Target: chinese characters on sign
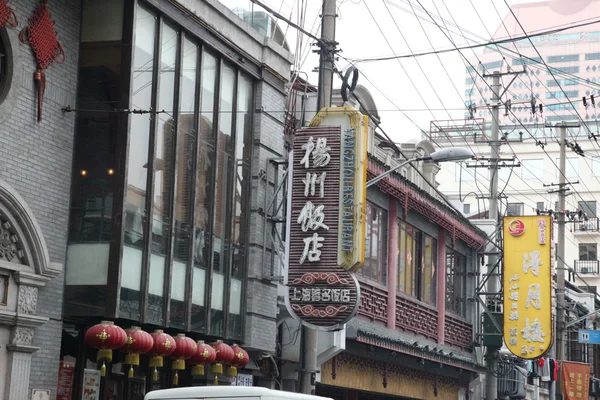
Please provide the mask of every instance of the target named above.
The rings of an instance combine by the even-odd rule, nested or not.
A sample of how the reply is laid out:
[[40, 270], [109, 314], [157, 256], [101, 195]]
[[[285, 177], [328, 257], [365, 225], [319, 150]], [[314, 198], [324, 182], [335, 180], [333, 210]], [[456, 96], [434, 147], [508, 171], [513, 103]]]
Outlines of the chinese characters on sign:
[[354, 315], [358, 304], [358, 283], [352, 274], [338, 265], [338, 246], [339, 222], [343, 215], [340, 203], [342, 164], [341, 143], [343, 135], [340, 127], [315, 127], [298, 130], [294, 137], [294, 151], [290, 161], [293, 165], [291, 176], [291, 209], [289, 250], [288, 289], [287, 298], [291, 311], [302, 320], [304, 324], [321, 329], [337, 329]]
[[551, 234], [551, 222], [549, 216], [528, 216], [504, 218], [504, 341], [510, 351], [518, 357], [526, 359], [535, 359], [547, 352], [552, 343], [551, 286], [550, 246], [546, 243], [552, 243]]
[[585, 399], [586, 400], [589, 398], [589, 385], [590, 365], [588, 364], [569, 362], [563, 361], [561, 363], [561, 367], [562, 389], [565, 400]]

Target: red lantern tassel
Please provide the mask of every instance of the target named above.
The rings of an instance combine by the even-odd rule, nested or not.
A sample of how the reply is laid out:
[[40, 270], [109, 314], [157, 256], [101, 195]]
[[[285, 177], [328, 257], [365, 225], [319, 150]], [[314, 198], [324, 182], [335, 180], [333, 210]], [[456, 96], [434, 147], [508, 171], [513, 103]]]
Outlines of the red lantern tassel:
[[158, 382], [158, 372], [156, 367], [155, 367], [153, 372], [152, 374], [153, 380], [154, 382]]
[[39, 123], [42, 119], [42, 113], [43, 99], [45, 91], [46, 85], [46, 80], [45, 73], [39, 68], [34, 74], [34, 79], [36, 84], [37, 90], [37, 120]]
[[131, 364], [130, 369], [128, 372], [128, 378], [133, 378], [134, 374], [133, 364], [132, 366]]
[[104, 360], [103, 363], [101, 367], [101, 377], [106, 377], [106, 365]]
[[175, 375], [173, 377], [173, 385], [178, 385], [178, 373], [176, 369], [175, 371]]

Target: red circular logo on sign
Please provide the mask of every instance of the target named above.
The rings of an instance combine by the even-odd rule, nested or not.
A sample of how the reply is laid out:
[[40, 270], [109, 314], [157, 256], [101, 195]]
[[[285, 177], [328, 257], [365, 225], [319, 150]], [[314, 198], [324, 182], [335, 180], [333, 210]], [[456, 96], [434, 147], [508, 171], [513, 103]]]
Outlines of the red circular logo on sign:
[[518, 236], [522, 235], [525, 231], [525, 225], [523, 221], [516, 219], [517, 220], [513, 220], [509, 223], [508, 228], [509, 233], [513, 236]]

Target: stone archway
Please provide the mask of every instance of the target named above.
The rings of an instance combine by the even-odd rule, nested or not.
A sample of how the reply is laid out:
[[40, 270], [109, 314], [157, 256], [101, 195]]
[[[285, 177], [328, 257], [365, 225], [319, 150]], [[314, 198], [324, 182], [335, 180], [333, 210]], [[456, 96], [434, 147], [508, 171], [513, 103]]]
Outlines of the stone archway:
[[39, 349], [32, 345], [36, 328], [47, 322], [48, 318], [37, 315], [38, 290], [53, 278], [60, 274], [63, 268], [62, 264], [50, 262], [48, 251], [40, 228], [31, 210], [17, 191], [4, 181], [0, 179], [0, 388], [6, 400], [17, 400], [28, 398], [32, 354]]

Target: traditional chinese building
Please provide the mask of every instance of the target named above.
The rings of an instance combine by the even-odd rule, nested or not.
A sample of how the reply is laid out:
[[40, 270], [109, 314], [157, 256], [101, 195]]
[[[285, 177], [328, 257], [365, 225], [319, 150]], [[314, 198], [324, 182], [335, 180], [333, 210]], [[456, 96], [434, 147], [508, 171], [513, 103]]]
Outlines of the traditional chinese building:
[[[51, 0], [0, 1], [0, 154], [0, 398], [10, 400], [33, 398], [81, 399], [97, 392], [95, 398], [140, 399], [148, 389], [212, 383], [217, 374], [219, 384], [231, 384], [236, 367], [240, 385], [269, 385], [273, 383], [269, 356], [275, 352], [276, 283], [273, 279], [272, 247], [263, 234], [268, 219], [265, 193], [273, 187], [285, 152], [284, 128], [285, 88], [292, 59], [275, 21], [259, 20], [274, 30], [262, 33], [216, 0]], [[234, 344], [249, 352], [250, 363], [214, 361], [194, 370], [185, 361], [201, 339], [220, 348], [219, 340], [243, 359]], [[150, 342], [173, 350], [178, 342], [182, 345], [170, 356], [146, 348], [148, 336], [138, 331], [157, 334]], [[133, 336], [122, 332], [135, 325]], [[154, 368], [162, 354], [163, 367]]]
[[[477, 307], [469, 299], [475, 289], [477, 266], [480, 260], [478, 253], [485, 241], [485, 234], [443, 201], [431, 186], [437, 186], [435, 176], [440, 167], [432, 163], [418, 162], [420, 176], [410, 166], [371, 186], [367, 191], [365, 261], [363, 267], [355, 274], [360, 286], [360, 302], [357, 314], [341, 331], [333, 333], [319, 332], [319, 372], [316, 393], [336, 399], [385, 399], [389, 398], [434, 399], [466, 398], [470, 384], [484, 369], [481, 358], [477, 356], [476, 323], [478, 319]], [[374, 132], [375, 124], [380, 122], [375, 103], [366, 89], [359, 86], [355, 92], [370, 113], [368, 145], [369, 149], [367, 179], [377, 176], [397, 161], [393, 155], [379, 146], [384, 139]], [[297, 326], [283, 311], [280, 316], [280, 335], [284, 360], [282, 384], [289, 391], [295, 386], [292, 364], [299, 360]], [[401, 144], [405, 157], [426, 156], [435, 150], [430, 142]], [[308, 122], [313, 116], [300, 110], [296, 117]], [[311, 110], [310, 96], [302, 108]], [[366, 111], [357, 106], [365, 115]]]

